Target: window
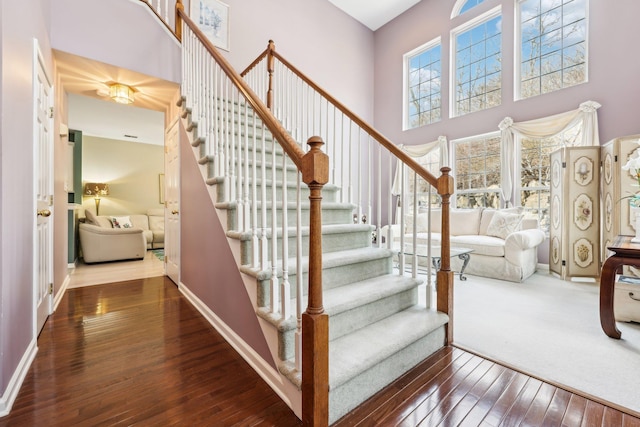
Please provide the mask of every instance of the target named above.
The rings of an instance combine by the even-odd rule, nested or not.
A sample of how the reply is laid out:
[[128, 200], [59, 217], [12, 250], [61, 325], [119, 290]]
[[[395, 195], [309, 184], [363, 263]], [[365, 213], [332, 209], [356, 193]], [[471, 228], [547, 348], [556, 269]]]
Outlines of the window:
[[[440, 176], [440, 149], [434, 149], [422, 157], [414, 159], [435, 177]], [[417, 177], [417, 186], [416, 195], [419, 208], [426, 208], [429, 204], [429, 189], [431, 185], [421, 177]], [[415, 172], [408, 167], [408, 194], [412, 198], [415, 175]], [[440, 197], [437, 193], [436, 189], [432, 188], [431, 195], [431, 203], [432, 207], [440, 206]]]
[[406, 78], [407, 97], [406, 95], [405, 128], [410, 129], [436, 122], [441, 120], [441, 51], [440, 38], [405, 56]]
[[519, 204], [525, 209], [525, 216], [538, 219], [540, 228], [547, 233], [549, 229], [550, 185], [550, 165], [549, 154], [563, 146], [573, 146], [581, 137], [581, 125], [579, 124], [557, 136], [541, 139], [535, 139], [519, 138], [520, 154]]
[[519, 67], [515, 67], [519, 72], [519, 99], [527, 98], [583, 83], [587, 80], [586, 38], [587, 30], [587, 0], [519, 0], [518, 5], [520, 47], [519, 52]]
[[454, 98], [452, 116], [458, 116], [500, 105], [501, 101], [501, 29], [502, 19], [499, 7], [460, 28], [453, 31], [452, 36], [455, 61], [453, 76], [452, 98]]
[[456, 191], [456, 207], [461, 208], [474, 208], [479, 207], [500, 208], [500, 190], [501, 170], [500, 155], [500, 134], [494, 134], [490, 135], [454, 142], [455, 173]]
[[464, 13], [465, 12], [482, 3], [485, 0], [458, 0], [454, 6], [451, 18], [453, 18]]

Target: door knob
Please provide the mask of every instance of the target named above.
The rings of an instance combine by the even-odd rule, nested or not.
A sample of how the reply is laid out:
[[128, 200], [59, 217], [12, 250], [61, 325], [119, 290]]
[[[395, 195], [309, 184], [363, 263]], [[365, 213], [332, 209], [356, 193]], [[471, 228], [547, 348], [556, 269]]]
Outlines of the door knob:
[[51, 211], [47, 209], [45, 209], [37, 211], [37, 215], [39, 216], [48, 217], [51, 215]]
[[180, 212], [177, 210], [173, 210], [170, 212], [174, 215], [178, 214]]

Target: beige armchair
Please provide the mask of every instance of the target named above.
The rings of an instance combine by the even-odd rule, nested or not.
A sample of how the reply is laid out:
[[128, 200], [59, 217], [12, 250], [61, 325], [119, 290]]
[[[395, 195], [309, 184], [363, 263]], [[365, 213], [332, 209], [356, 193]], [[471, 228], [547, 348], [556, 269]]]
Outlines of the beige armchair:
[[142, 259], [146, 256], [147, 243], [142, 229], [138, 228], [108, 228], [82, 222], [79, 226], [79, 237], [84, 260], [85, 263], [91, 263], [120, 260], [137, 259]]

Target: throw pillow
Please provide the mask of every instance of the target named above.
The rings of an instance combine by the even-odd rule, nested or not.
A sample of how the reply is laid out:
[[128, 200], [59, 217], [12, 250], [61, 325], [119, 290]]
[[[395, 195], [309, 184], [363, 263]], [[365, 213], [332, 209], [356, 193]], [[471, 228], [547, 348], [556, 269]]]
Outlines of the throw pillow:
[[85, 221], [86, 223], [99, 226], [100, 225], [97, 218], [95, 214], [91, 213], [93, 212], [89, 210], [85, 210]]
[[114, 216], [110, 218], [112, 219], [111, 220], [114, 228], [133, 228], [133, 224], [132, 224], [129, 216]]
[[508, 213], [499, 211], [495, 212], [487, 229], [487, 235], [498, 237], [505, 240], [507, 236], [513, 232], [520, 230], [523, 216], [522, 214]]

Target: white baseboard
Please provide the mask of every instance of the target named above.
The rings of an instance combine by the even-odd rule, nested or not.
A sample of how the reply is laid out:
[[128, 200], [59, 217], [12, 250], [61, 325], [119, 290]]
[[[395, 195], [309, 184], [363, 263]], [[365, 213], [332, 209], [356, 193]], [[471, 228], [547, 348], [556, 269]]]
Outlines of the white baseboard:
[[269, 364], [250, 346], [227, 325], [203, 302], [194, 294], [180, 281], [179, 289], [183, 294], [208, 321], [238, 353], [260, 376], [279, 396], [290, 408], [294, 408], [298, 405], [293, 405], [292, 398], [285, 391], [286, 385], [283, 384], [283, 378], [277, 370]]
[[70, 277], [71, 276], [67, 275], [60, 288], [56, 294], [53, 302], [52, 313], [56, 311], [58, 306], [62, 299], [70, 283]]
[[8, 415], [16, 398], [24, 380], [37, 353], [37, 342], [35, 338], [27, 348], [19, 364], [13, 374], [4, 393], [0, 399], [0, 417]]

